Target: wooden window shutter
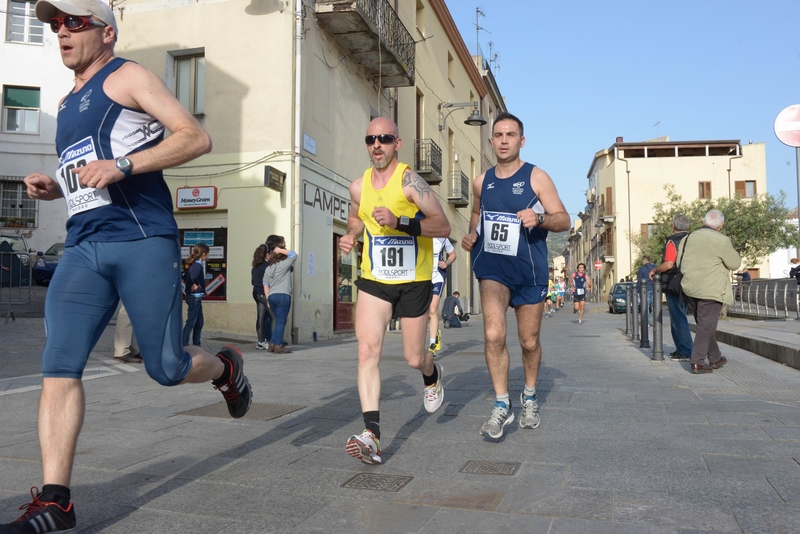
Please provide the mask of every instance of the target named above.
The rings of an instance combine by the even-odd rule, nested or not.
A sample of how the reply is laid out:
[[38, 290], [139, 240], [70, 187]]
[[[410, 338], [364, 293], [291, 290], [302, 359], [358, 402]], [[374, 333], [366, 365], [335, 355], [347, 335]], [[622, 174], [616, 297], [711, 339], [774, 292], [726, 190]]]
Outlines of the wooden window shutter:
[[735, 181], [735, 193], [739, 194], [741, 198], [746, 198], [746, 182], [744, 181]]

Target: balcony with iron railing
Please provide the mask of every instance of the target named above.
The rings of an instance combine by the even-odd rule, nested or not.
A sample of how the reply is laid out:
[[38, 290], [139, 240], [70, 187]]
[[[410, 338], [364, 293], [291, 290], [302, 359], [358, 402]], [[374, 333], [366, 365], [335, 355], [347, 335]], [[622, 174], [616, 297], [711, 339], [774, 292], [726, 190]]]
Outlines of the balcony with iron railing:
[[456, 207], [465, 207], [469, 205], [469, 192], [470, 182], [468, 177], [461, 170], [457, 170], [449, 172], [448, 202]]
[[425, 179], [428, 184], [435, 185], [441, 183], [442, 179], [442, 152], [440, 147], [431, 139], [417, 139], [415, 142], [415, 157], [414, 168], [415, 172]]
[[415, 77], [415, 41], [400, 19], [388, 0], [315, 0], [315, 12], [318, 20], [336, 39], [355, 61], [365, 68], [374, 79], [379, 80], [382, 87], [414, 86]]

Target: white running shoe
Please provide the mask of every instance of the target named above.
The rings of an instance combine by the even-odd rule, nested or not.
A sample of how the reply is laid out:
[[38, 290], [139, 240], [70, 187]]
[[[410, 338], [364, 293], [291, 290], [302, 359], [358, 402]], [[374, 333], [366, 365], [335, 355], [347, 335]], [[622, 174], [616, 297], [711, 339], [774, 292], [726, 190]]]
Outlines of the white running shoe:
[[496, 401], [489, 420], [480, 428], [480, 434], [493, 439], [500, 439], [503, 435], [505, 426], [513, 422], [515, 417], [511, 409], [510, 402], [508, 407], [504, 402]]
[[436, 383], [430, 386], [426, 386], [424, 392], [424, 406], [427, 412], [432, 413], [436, 412], [442, 404], [444, 396], [444, 392], [442, 382], [442, 366], [438, 363], [434, 363], [435, 366], [438, 372], [438, 379]]
[[534, 429], [538, 427], [540, 423], [539, 408], [538, 402], [535, 396], [532, 398], [525, 396], [523, 391], [520, 395], [520, 400], [522, 407], [519, 423], [520, 428], [525, 428]]
[[381, 452], [378, 438], [369, 430], [365, 429], [361, 435], [354, 435], [349, 438], [346, 444], [346, 451], [348, 455], [361, 460], [365, 464], [373, 465], [381, 463]]

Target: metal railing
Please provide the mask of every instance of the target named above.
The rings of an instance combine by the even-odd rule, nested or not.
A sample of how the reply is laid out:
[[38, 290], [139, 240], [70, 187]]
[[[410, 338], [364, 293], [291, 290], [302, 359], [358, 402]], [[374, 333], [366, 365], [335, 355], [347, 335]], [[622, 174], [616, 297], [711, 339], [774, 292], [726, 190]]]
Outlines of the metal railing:
[[449, 172], [449, 181], [448, 200], [457, 202], [460, 201], [469, 202], [469, 178], [461, 170], [459, 170]]
[[432, 173], [436, 175], [440, 181], [442, 174], [442, 149], [431, 139], [417, 139], [415, 142], [415, 165], [414, 169], [419, 173]]
[[17, 252], [0, 252], [0, 307], [7, 307], [6, 324], [10, 318], [14, 320], [13, 305], [24, 305], [31, 301], [33, 256], [29, 253]]
[[787, 318], [800, 319], [800, 311], [798, 311], [798, 285], [796, 280], [792, 278], [786, 279], [771, 279], [755, 280], [732, 285], [734, 297], [734, 304], [729, 307], [729, 311], [757, 317]]
[[377, 29], [380, 39], [395, 52], [410, 73], [415, 72], [415, 41], [400, 19], [388, 0], [357, 0], [356, 8], [366, 20], [371, 21]]

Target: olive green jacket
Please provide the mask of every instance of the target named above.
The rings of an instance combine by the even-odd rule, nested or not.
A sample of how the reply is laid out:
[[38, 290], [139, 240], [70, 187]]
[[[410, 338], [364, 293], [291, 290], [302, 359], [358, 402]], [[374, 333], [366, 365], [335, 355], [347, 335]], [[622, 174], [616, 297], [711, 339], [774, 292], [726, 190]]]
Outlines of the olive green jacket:
[[683, 239], [679, 247], [677, 258], [680, 270], [683, 274], [681, 286], [685, 294], [690, 297], [706, 300], [712, 300], [729, 305], [733, 304], [730, 271], [739, 269], [741, 262], [741, 257], [733, 247], [729, 237], [709, 227], [703, 226]]

